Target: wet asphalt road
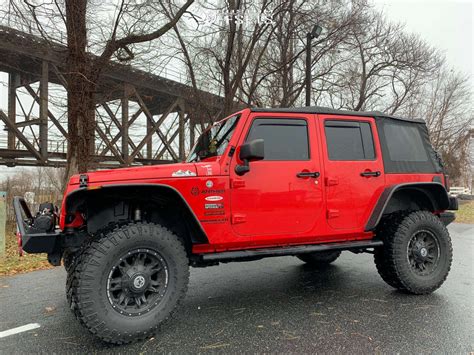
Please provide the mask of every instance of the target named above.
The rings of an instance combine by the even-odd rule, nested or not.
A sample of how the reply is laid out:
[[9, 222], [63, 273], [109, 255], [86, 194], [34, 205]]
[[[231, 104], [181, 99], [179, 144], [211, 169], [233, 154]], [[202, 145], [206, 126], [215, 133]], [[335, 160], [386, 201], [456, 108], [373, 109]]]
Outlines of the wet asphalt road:
[[346, 252], [329, 268], [322, 270], [310, 269], [294, 257], [272, 258], [254, 262], [228, 264], [204, 269], [192, 269], [188, 294], [176, 317], [164, 325], [156, 337], [141, 343], [119, 347], [110, 346], [97, 340], [79, 325], [67, 308], [64, 291], [65, 272], [60, 268], [17, 276], [0, 278], [0, 331], [31, 323], [39, 323], [41, 328], [0, 339], [0, 354], [45, 352], [52, 353], [88, 352], [151, 353], [155, 352], [188, 353], [220, 352], [225, 353], [285, 352], [324, 353], [342, 352], [361, 353], [434, 353], [467, 354], [474, 352], [474, 225], [455, 224], [450, 226], [455, 255], [451, 273], [442, 288], [429, 296], [411, 296], [394, 290], [385, 284], [377, 273], [370, 254], [356, 255]]

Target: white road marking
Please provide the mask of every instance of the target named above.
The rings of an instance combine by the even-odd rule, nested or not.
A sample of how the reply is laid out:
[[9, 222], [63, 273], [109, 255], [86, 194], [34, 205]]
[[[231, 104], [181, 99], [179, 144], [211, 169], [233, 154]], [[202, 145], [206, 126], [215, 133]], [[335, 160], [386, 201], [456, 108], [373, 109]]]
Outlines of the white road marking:
[[40, 326], [40, 324], [36, 323], [31, 323], [26, 325], [14, 328], [4, 331], [0, 332], [0, 338], [3, 338], [12, 335], [28, 331], [39, 328]]

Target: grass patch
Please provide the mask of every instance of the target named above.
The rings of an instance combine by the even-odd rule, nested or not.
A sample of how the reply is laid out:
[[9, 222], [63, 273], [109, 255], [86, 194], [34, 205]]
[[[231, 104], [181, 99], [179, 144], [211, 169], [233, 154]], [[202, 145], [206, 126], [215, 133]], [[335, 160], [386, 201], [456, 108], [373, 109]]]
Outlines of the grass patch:
[[474, 224], [474, 201], [460, 201], [459, 209], [456, 213], [456, 218], [455, 222], [462, 223], [467, 223]]
[[7, 224], [6, 243], [6, 252], [5, 257], [0, 257], [0, 275], [12, 275], [31, 271], [51, 268], [52, 266], [48, 263], [46, 254], [28, 254], [24, 253], [22, 257], [19, 256], [18, 251], [17, 239], [15, 233], [15, 227], [13, 223]]

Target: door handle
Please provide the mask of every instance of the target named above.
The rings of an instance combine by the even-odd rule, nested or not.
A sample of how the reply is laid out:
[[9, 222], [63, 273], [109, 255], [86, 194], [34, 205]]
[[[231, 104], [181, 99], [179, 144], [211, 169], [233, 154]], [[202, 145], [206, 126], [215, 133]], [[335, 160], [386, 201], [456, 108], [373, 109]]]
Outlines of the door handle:
[[373, 171], [375, 172], [369, 171], [365, 171], [360, 174], [363, 177], [378, 177], [382, 174], [381, 173], [380, 171]]
[[299, 174], [298, 172], [296, 176], [299, 178], [309, 178], [307, 177], [317, 178], [321, 175], [320, 174], [319, 172], [300, 172]]

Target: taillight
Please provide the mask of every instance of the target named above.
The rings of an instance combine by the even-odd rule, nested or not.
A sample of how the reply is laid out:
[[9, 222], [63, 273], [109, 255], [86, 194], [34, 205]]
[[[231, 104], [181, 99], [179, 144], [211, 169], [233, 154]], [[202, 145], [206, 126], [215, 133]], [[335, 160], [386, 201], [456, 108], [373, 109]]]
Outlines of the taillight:
[[19, 255], [20, 257], [23, 256], [22, 241], [22, 237], [19, 231], [18, 230], [16, 234], [17, 238], [18, 248]]

